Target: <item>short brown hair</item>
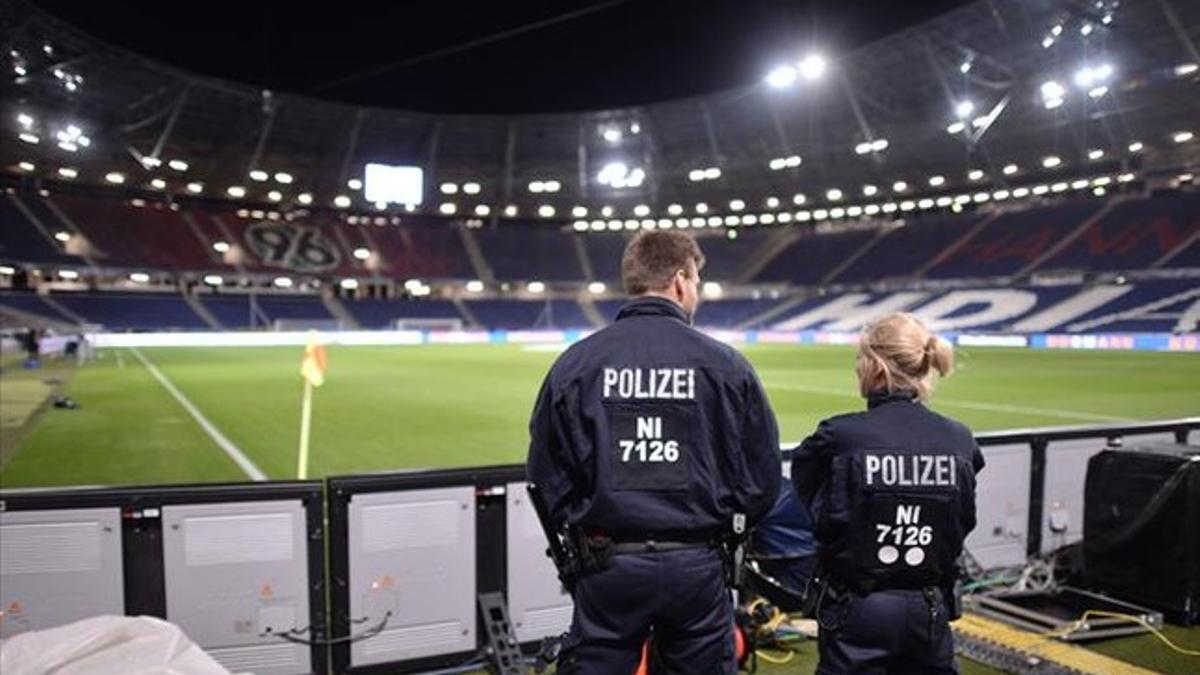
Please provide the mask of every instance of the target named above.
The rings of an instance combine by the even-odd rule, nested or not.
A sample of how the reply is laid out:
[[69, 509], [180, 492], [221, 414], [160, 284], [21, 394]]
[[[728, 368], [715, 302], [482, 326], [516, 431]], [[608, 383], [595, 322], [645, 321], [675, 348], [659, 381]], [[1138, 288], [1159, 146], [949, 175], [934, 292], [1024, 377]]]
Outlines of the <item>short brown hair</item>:
[[690, 274], [688, 261], [694, 261], [697, 271], [705, 264], [705, 258], [695, 239], [689, 234], [684, 232], [655, 230], [641, 232], [631, 240], [624, 251], [621, 263], [622, 279], [627, 295], [640, 295], [649, 292], [666, 290], [670, 285], [673, 277], [681, 269]]

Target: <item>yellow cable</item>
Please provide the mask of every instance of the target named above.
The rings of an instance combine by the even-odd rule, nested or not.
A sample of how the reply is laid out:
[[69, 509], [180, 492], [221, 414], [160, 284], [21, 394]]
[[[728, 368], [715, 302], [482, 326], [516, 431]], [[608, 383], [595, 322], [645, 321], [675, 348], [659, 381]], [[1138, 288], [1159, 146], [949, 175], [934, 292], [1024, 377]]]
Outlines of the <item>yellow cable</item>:
[[768, 656], [764, 650], [756, 650], [756, 655], [760, 658], [770, 663], [778, 665], [785, 664], [791, 661], [795, 655], [795, 651], [788, 650], [785, 657], [778, 657]]
[[1045, 634], [1054, 637], [1063, 637], [1081, 629], [1090, 617], [1104, 617], [1122, 619], [1137, 623], [1143, 626], [1168, 647], [1174, 651], [1187, 656], [1200, 656], [1200, 650], [1190, 650], [1177, 646], [1164, 635], [1161, 630], [1153, 626], [1143, 618], [1134, 615], [1098, 610], [1086, 610], [1081, 618], [1066, 628], [1049, 632]]

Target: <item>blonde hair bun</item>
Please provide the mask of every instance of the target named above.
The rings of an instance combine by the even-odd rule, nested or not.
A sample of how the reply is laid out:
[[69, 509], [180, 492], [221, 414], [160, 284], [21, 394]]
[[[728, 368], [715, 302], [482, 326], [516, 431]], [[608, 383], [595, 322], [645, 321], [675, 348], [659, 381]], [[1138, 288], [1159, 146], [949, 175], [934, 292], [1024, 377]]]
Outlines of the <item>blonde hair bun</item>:
[[914, 391], [918, 398], [927, 401], [933, 389], [933, 372], [944, 378], [952, 372], [954, 361], [954, 350], [948, 341], [930, 332], [921, 320], [911, 314], [897, 311], [865, 326], [860, 339], [856, 370], [860, 381], [860, 391], [865, 396], [880, 390], [889, 392], [906, 389]]

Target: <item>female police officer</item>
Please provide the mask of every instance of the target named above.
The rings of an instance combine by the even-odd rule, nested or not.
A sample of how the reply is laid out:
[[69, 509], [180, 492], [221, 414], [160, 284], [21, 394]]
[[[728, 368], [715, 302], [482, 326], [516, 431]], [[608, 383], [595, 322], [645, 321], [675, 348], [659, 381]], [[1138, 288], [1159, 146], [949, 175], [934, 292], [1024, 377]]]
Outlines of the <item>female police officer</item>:
[[799, 498], [811, 505], [818, 544], [819, 572], [825, 582], [817, 612], [821, 624], [819, 673], [956, 673], [948, 618], [954, 610], [951, 596], [963, 540], [975, 525], [975, 476], [985, 463], [970, 431], [964, 425], [927, 409], [934, 373], [945, 376], [952, 368], [954, 354], [949, 344], [934, 335], [914, 316], [897, 312], [866, 327], [861, 335], [856, 370], [868, 410], [825, 419], [794, 453], [791, 475]]

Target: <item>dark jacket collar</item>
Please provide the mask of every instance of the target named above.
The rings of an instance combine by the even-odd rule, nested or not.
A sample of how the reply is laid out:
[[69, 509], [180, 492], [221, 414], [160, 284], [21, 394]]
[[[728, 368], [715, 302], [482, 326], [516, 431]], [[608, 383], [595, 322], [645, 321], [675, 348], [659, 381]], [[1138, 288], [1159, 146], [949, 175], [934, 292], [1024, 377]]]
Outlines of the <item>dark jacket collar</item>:
[[868, 395], [868, 408], [874, 408], [885, 403], [900, 402], [916, 402], [916, 392], [909, 389], [898, 389], [890, 392], [886, 390], [879, 390], [872, 392]]
[[688, 320], [684, 311], [678, 304], [665, 298], [653, 296], [639, 296], [629, 300], [621, 307], [616, 317], [616, 321], [635, 316], [662, 316], [676, 319], [686, 324]]

